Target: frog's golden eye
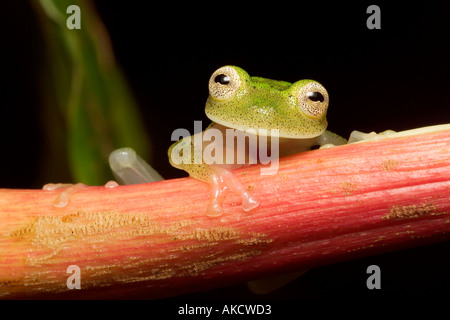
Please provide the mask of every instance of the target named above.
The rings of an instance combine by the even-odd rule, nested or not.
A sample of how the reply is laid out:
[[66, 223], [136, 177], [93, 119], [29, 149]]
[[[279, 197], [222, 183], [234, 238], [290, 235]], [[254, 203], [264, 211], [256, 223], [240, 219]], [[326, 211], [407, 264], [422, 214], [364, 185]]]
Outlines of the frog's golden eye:
[[302, 113], [309, 117], [314, 118], [319, 118], [323, 117], [326, 113], [328, 107], [329, 101], [328, 93], [324, 87], [320, 84], [316, 82], [309, 82], [301, 88], [298, 94], [298, 104], [300, 109]]
[[236, 93], [241, 84], [241, 81], [238, 73], [233, 67], [229, 66], [224, 67], [220, 68], [213, 73], [209, 81], [209, 89], [210, 95], [213, 99], [221, 101], [227, 100], [233, 97]]

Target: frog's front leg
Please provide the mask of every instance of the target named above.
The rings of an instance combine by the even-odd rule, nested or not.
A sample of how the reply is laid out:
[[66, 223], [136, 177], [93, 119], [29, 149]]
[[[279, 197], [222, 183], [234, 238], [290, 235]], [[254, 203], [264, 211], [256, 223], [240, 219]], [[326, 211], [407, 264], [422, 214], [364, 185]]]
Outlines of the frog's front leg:
[[228, 190], [238, 195], [242, 201], [242, 209], [247, 212], [259, 206], [260, 202], [227, 168], [218, 164], [206, 164], [202, 156], [203, 150], [203, 146], [195, 146], [196, 138], [194, 136], [184, 138], [174, 144], [170, 147], [168, 152], [170, 163], [175, 167], [183, 170], [189, 173], [192, 177], [210, 184], [210, 198], [208, 206], [205, 213], [210, 216], [219, 216], [223, 214], [222, 203], [224, 197], [224, 193]]
[[210, 200], [207, 209], [206, 214], [210, 216], [219, 216], [223, 213], [222, 204], [224, 192], [228, 189], [241, 197], [242, 205], [242, 209], [247, 212], [256, 208], [259, 206], [260, 202], [257, 197], [253, 196], [234, 175], [233, 173], [223, 168], [212, 166], [211, 180], [210, 185], [211, 190], [210, 195]]

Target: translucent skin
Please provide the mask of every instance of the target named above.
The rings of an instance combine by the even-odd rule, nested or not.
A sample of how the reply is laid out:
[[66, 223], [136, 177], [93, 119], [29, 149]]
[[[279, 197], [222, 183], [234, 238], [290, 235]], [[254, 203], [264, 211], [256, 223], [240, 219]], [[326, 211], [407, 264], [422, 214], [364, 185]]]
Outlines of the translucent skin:
[[[211, 216], [217, 216], [223, 213], [221, 205], [224, 191], [228, 189], [241, 197], [243, 211], [249, 211], [258, 207], [260, 202], [229, 170], [248, 163], [236, 163], [232, 164], [223, 162], [208, 164], [204, 161], [194, 161], [200, 159], [204, 159], [204, 151], [212, 146], [216, 150], [220, 148], [224, 155], [227, 150], [226, 134], [219, 142], [216, 140], [204, 142], [202, 137], [210, 130], [219, 130], [234, 129], [244, 131], [252, 130], [257, 137], [256, 148], [260, 146], [258, 142], [262, 136], [270, 136], [273, 129], [276, 129], [277, 139], [282, 138], [277, 146], [277, 154], [282, 155], [304, 151], [315, 145], [322, 145], [326, 143], [343, 144], [346, 140], [325, 130], [327, 126], [326, 113], [328, 106], [328, 94], [324, 87], [314, 80], [301, 80], [292, 84], [288, 82], [249, 76], [243, 69], [232, 66], [224, 66], [213, 73], [209, 82], [209, 88], [210, 94], [206, 102], [205, 113], [213, 122], [206, 130], [193, 136], [182, 139], [171, 146], [168, 151], [170, 163], [177, 168], [187, 171], [191, 177], [210, 183], [211, 187], [210, 201], [206, 213]], [[246, 148], [246, 159], [251, 158]]]

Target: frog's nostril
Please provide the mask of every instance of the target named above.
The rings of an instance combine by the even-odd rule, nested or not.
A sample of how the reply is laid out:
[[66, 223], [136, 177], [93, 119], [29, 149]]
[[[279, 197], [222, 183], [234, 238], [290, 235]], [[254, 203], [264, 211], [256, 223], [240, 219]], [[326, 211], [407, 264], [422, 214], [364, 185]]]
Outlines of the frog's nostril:
[[309, 99], [310, 100], [315, 102], [320, 101], [320, 102], [324, 102], [325, 99], [323, 95], [319, 92], [308, 92], [307, 95]]

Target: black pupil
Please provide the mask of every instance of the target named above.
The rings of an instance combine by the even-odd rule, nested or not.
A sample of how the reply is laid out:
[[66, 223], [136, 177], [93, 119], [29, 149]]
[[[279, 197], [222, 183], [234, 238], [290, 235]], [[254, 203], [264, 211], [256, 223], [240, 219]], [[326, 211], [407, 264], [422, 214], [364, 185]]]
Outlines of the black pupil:
[[324, 96], [319, 92], [308, 92], [307, 95], [310, 100], [315, 102], [320, 101], [320, 102], [324, 102]]
[[223, 85], [226, 85], [230, 83], [230, 77], [224, 74], [219, 74], [221, 75], [217, 75], [214, 80], [217, 83], [219, 83]]

